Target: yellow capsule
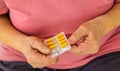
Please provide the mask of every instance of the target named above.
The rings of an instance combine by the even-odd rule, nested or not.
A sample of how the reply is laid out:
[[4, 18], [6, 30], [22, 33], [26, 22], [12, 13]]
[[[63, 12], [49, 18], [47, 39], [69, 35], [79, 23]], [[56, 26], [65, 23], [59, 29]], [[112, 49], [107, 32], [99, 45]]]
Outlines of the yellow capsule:
[[54, 41], [53, 38], [50, 38], [46, 40], [47, 43], [50, 42]]
[[52, 45], [48, 46], [50, 49], [52, 49], [56, 48], [56, 45]]
[[57, 38], [57, 39], [59, 42], [65, 40], [65, 38], [63, 37], [59, 37], [61, 38]]
[[61, 33], [55, 36], [58, 38], [59, 38], [63, 36], [63, 34]]
[[65, 43], [63, 44], [61, 44], [60, 47], [63, 48], [69, 44]]
[[66, 40], [61, 40], [63, 41], [57, 42], [61, 45], [65, 43], [67, 43], [67, 41]]
[[55, 44], [56, 43], [52, 41], [53, 42], [49, 42], [46, 44], [51, 45]]

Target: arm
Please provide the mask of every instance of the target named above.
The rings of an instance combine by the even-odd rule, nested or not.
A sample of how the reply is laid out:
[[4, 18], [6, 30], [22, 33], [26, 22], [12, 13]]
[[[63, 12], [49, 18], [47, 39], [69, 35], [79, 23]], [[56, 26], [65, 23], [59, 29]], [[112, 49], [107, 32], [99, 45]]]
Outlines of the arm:
[[[17, 48], [14, 44], [18, 41], [22, 41], [23, 38], [27, 37], [27, 36], [19, 32], [14, 28], [13, 27], [11, 24], [11, 23], [7, 15], [0, 15], [0, 40], [1, 42], [6, 44], [14, 48], [14, 49], [21, 50], [23, 49], [21, 48]], [[17, 44], [18, 44], [18, 43], [17, 42]]]
[[15, 29], [11, 24], [10, 20], [9, 19], [6, 15], [0, 15], [0, 40], [1, 42], [6, 44], [19, 51], [25, 56], [29, 64], [30, 63], [33, 67], [38, 68], [44, 67], [49, 65], [54, 64], [57, 62], [57, 57], [53, 58], [51, 58], [49, 57], [50, 49], [48, 49], [48, 47], [41, 41], [36, 37], [26, 36], [28, 35], [23, 34]]
[[116, 4], [115, 4], [111, 10], [105, 14], [101, 16], [99, 16], [87, 22], [86, 22], [79, 27], [71, 36], [68, 40], [71, 45], [72, 45], [72, 49], [70, 51], [76, 55], [81, 56], [81, 55], [92, 54], [97, 53], [99, 51], [101, 39], [102, 39], [104, 35], [111, 31], [111, 30], [120, 26], [120, 3]]
[[[99, 34], [100, 39], [106, 34], [115, 28], [119, 27], [120, 25], [120, 3], [116, 3], [118, 4], [115, 4], [111, 10], [110, 10], [105, 14], [101, 16], [99, 16], [89, 21], [84, 25], [83, 26], [89, 29], [93, 29], [91, 30], [94, 31], [96, 33], [94, 30], [98, 30], [96, 31], [100, 33]], [[90, 24], [87, 24], [88, 23]]]
[[106, 22], [105, 23], [104, 22], [102, 26], [106, 27], [106, 31], [105, 34], [109, 32], [113, 29], [120, 26], [120, 3], [116, 3], [118, 4], [115, 4], [113, 8], [107, 13], [104, 15], [104, 20], [102, 20]]

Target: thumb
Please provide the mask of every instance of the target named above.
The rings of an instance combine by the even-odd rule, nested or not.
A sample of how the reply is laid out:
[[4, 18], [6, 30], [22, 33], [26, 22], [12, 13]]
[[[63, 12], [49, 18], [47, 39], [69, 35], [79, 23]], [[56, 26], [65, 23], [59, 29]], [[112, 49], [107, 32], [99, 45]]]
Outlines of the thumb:
[[68, 42], [71, 44], [75, 44], [76, 43], [83, 37], [87, 35], [87, 30], [85, 28], [81, 27], [80, 27], [76, 30], [78, 31], [76, 31], [68, 38]]

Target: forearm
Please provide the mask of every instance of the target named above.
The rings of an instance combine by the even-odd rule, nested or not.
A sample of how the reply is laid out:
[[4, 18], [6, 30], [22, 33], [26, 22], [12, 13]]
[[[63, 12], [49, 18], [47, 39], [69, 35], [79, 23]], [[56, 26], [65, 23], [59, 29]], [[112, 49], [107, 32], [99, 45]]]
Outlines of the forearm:
[[[4, 43], [10, 46], [15, 47], [15, 46], [13, 45], [18, 43], [18, 41], [23, 41], [20, 39], [23, 39], [26, 35], [23, 34], [18, 31], [12, 26], [10, 21], [8, 17], [4, 15], [0, 16], [0, 42]], [[17, 49], [19, 48], [14, 48]]]
[[[93, 24], [91, 24], [92, 29], [94, 27], [95, 29], [93, 29], [99, 31], [99, 33], [101, 33], [101, 35], [100, 35], [102, 38], [104, 35], [108, 33], [112, 30], [120, 26], [120, 3], [119, 4], [115, 4], [111, 10], [109, 10], [110, 11], [103, 15], [96, 18], [94, 20], [91, 21], [95, 22]], [[95, 27], [96, 27], [96, 28]]]
[[119, 27], [120, 25], [120, 3], [116, 4], [115, 4], [113, 8], [107, 13], [103, 16], [105, 16], [105, 20], [103, 21], [106, 22], [102, 24], [104, 24], [104, 28], [106, 28], [105, 31], [106, 29], [106, 33], [107, 33], [113, 29]]

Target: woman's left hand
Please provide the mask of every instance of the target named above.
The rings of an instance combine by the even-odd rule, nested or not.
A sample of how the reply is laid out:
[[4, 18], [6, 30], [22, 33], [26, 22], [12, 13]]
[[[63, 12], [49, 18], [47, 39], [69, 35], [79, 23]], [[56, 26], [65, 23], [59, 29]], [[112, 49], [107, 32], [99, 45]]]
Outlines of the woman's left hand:
[[72, 45], [72, 47], [70, 51], [76, 55], [80, 56], [83, 55], [90, 54], [94, 54], [98, 52], [99, 51], [100, 43], [100, 42], [106, 31], [104, 30], [108, 29], [102, 25], [104, 22], [104, 17], [100, 16], [102, 17], [98, 17], [83, 24], [72, 34], [70, 38], [68, 38], [68, 42]]
[[120, 25], [120, 3], [118, 3], [114, 5], [110, 11], [105, 14], [96, 18], [85, 23], [80, 26], [75, 33], [74, 32], [68, 40], [71, 45], [72, 45], [72, 49], [70, 51], [74, 53], [75, 54], [81, 56], [79, 55], [93, 54], [97, 53], [99, 50], [100, 46], [100, 42], [102, 39], [102, 37], [113, 29], [119, 27]]

